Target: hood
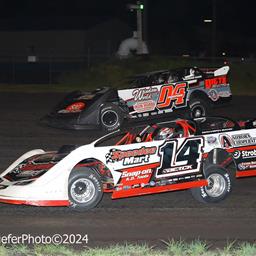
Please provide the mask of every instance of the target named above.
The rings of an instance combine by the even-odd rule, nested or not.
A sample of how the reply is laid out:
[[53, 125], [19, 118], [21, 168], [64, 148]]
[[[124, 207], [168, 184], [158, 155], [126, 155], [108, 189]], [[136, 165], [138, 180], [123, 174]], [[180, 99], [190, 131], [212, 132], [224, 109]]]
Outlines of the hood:
[[26, 159], [20, 163], [14, 168], [2, 177], [2, 183], [4, 180], [17, 185], [25, 185], [30, 183], [34, 181], [40, 177], [61, 160], [68, 154], [66, 153], [49, 152], [43, 154], [35, 155], [31, 157]]
[[61, 101], [58, 104], [52, 111], [53, 112], [49, 113], [54, 115], [57, 114], [61, 115], [66, 114], [70, 114], [79, 113], [84, 110], [91, 106], [93, 104], [100, 98], [104, 95], [107, 94], [105, 93], [111, 89], [105, 87], [103, 88], [97, 89], [91, 92], [74, 91], [70, 93]]

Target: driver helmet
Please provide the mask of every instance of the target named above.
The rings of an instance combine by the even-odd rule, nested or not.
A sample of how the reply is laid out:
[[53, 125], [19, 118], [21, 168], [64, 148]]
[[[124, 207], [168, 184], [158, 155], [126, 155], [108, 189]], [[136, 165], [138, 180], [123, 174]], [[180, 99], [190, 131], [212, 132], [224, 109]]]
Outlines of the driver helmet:
[[159, 76], [157, 83], [158, 84], [163, 84], [164, 82], [164, 78], [161, 76]]
[[168, 83], [170, 83], [174, 82], [174, 77], [170, 74], [169, 78], [168, 79]]
[[174, 133], [174, 129], [172, 128], [164, 127], [166, 128], [161, 128], [159, 132], [157, 137], [158, 137], [159, 140], [167, 139], [172, 137]]
[[194, 68], [190, 68], [190, 76], [194, 76], [195, 74], [195, 69]]
[[195, 69], [194, 68], [190, 68], [188, 71], [186, 77], [185, 75], [183, 79], [186, 79], [184, 80], [189, 79], [196, 77], [195, 76]]

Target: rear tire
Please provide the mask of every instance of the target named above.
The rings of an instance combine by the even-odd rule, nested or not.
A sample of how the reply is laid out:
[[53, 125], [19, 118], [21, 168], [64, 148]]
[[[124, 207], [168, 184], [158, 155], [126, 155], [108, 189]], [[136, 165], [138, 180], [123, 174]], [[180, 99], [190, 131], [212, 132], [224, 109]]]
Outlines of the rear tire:
[[71, 207], [81, 211], [84, 210], [88, 210], [93, 208], [97, 206], [101, 200], [103, 195], [103, 189], [101, 179], [99, 175], [95, 171], [90, 168], [80, 168], [76, 170], [73, 170], [69, 177], [68, 192], [69, 199]]
[[209, 115], [209, 109], [208, 105], [206, 101], [200, 98], [193, 98], [189, 103], [190, 112], [190, 116], [193, 118], [198, 118], [203, 117]]
[[107, 105], [102, 107], [100, 114], [100, 121], [102, 129], [106, 131], [112, 131], [116, 130], [120, 128], [123, 122], [124, 118], [122, 112], [119, 107], [113, 104], [109, 105]]
[[230, 174], [227, 170], [220, 166], [216, 165], [212, 165], [207, 168], [205, 172], [207, 181], [208, 181], [208, 185], [191, 189], [192, 196], [198, 201], [200, 202], [207, 203], [216, 203], [225, 199], [230, 193], [232, 189], [233, 183], [233, 176], [231, 172]]

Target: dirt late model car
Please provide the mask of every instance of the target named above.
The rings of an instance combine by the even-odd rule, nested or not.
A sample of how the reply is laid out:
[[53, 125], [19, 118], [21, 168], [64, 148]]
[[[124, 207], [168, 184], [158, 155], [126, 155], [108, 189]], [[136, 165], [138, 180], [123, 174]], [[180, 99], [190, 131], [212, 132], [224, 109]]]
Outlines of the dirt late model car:
[[236, 122], [229, 119], [217, 117], [219, 118], [203, 118], [191, 120], [179, 119], [175, 121], [156, 124], [145, 128], [139, 132], [114, 132], [103, 137], [90, 144], [81, 146], [67, 145], [54, 152], [46, 152], [40, 149], [33, 150], [24, 154], [0, 175], [0, 202], [15, 204], [24, 204], [40, 206], [69, 206], [79, 209], [89, 209], [96, 206], [100, 201], [104, 192], [111, 192], [113, 199], [187, 189], [190, 189], [194, 198], [201, 202], [217, 202], [224, 199], [231, 191], [235, 177], [241, 177], [256, 176], [256, 121]]
[[116, 90], [117, 89], [105, 88], [99, 89], [91, 93], [78, 91], [73, 92], [65, 97], [47, 116], [42, 119], [42, 123], [55, 127], [70, 129], [94, 129], [100, 127], [108, 131], [112, 131], [117, 129], [122, 125], [124, 118], [154, 118], [158, 115], [168, 113], [177, 117], [182, 112], [188, 113], [190, 117], [194, 118], [208, 115], [209, 110], [214, 107], [230, 101], [232, 96], [227, 75], [229, 71], [229, 66], [215, 69], [183, 68], [172, 70], [157, 71], [136, 76], [129, 81], [129, 88]]

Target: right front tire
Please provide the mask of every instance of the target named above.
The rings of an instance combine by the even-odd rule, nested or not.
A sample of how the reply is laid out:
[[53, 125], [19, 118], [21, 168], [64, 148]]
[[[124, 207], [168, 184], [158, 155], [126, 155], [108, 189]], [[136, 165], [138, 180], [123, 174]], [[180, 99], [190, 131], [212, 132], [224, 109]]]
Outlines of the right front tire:
[[68, 194], [70, 203], [70, 206], [78, 210], [88, 210], [97, 206], [101, 200], [103, 195], [103, 191], [101, 179], [99, 175], [95, 171], [90, 168], [81, 168], [72, 171], [69, 178], [68, 190]]

